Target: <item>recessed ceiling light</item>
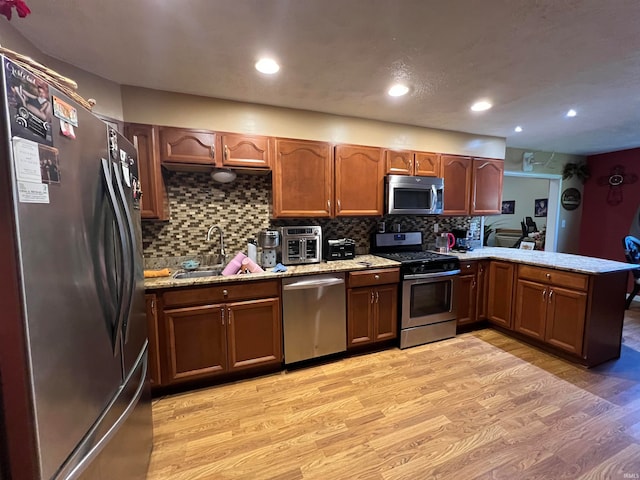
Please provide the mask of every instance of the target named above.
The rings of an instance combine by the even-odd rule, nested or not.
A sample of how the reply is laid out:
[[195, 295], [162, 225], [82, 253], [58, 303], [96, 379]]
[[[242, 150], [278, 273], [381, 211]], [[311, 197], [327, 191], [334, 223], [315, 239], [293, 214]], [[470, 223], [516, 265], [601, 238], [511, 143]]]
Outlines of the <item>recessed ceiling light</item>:
[[391, 86], [388, 91], [388, 95], [396, 97], [401, 96], [402, 96], [408, 93], [409, 89], [406, 85], [398, 84], [394, 84], [396, 85]]
[[262, 58], [255, 64], [255, 68], [260, 72], [266, 74], [274, 74], [279, 71], [280, 67], [273, 59], [267, 58]]
[[514, 130], [515, 132], [519, 133], [523, 131], [523, 128], [520, 126], [516, 126]]
[[489, 102], [484, 100], [483, 101], [479, 101], [475, 103], [471, 106], [471, 110], [476, 112], [485, 111], [491, 108], [492, 106], [493, 105]]
[[574, 109], [570, 109], [566, 114], [567, 117], [574, 117], [578, 114], [577, 113]]

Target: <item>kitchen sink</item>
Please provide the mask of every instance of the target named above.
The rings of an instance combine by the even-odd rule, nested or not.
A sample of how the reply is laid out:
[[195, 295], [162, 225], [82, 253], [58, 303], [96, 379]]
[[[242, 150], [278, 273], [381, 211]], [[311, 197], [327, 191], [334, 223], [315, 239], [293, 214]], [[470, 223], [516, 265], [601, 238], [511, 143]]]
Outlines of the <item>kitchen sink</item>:
[[190, 271], [180, 271], [176, 272], [173, 276], [174, 279], [185, 279], [206, 277], [213, 276], [217, 276], [221, 274], [222, 268], [217, 268], [215, 269], [205, 269]]

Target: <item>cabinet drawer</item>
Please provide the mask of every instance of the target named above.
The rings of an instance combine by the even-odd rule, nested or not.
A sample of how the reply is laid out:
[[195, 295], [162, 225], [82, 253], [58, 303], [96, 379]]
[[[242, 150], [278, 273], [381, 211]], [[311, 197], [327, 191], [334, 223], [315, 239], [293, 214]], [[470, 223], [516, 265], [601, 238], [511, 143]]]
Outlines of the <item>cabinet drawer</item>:
[[348, 276], [347, 283], [348, 288], [393, 283], [398, 283], [400, 277], [398, 268], [393, 268], [391, 269], [380, 269], [360, 271], [350, 272]]
[[478, 267], [478, 262], [476, 261], [461, 261], [460, 264], [461, 275], [463, 275], [473, 273], [477, 273]]
[[269, 281], [253, 281], [183, 289], [168, 290], [163, 293], [163, 302], [165, 307], [175, 307], [193, 305], [200, 305], [225, 302], [229, 301], [246, 300], [271, 297], [279, 297], [280, 290], [279, 281], [275, 280]]
[[540, 282], [546, 283], [578, 290], [587, 290], [589, 278], [588, 275], [563, 271], [559, 270], [536, 267], [525, 265], [520, 265], [518, 271], [519, 278], [527, 279]]

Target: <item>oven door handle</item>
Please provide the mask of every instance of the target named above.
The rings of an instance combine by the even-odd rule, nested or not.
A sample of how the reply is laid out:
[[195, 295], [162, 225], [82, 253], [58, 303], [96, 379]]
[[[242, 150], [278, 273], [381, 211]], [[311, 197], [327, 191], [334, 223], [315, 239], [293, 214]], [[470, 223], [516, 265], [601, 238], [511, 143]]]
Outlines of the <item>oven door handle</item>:
[[460, 273], [459, 269], [454, 270], [443, 272], [430, 273], [420, 274], [406, 275], [402, 278], [405, 280], [414, 280], [427, 279], [443, 277], [451, 276], [456, 275]]

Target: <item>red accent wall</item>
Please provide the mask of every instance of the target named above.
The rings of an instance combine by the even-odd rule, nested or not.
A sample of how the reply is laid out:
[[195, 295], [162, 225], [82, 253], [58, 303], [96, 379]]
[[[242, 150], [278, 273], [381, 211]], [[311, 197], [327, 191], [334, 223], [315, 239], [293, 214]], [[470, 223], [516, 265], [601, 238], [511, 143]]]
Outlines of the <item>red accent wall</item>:
[[[621, 261], [625, 261], [622, 244], [622, 238], [628, 234], [633, 221], [639, 221], [634, 218], [640, 205], [640, 148], [590, 156], [586, 159], [590, 168], [591, 176], [584, 186], [584, 197], [580, 236], [580, 254], [584, 255]], [[634, 184], [622, 184], [622, 193], [623, 199], [620, 204], [614, 206], [607, 204], [607, 195], [610, 189], [609, 185], [598, 186], [598, 180], [602, 177], [609, 178], [612, 168], [617, 165], [623, 166], [625, 174], [635, 173], [639, 178]]]

